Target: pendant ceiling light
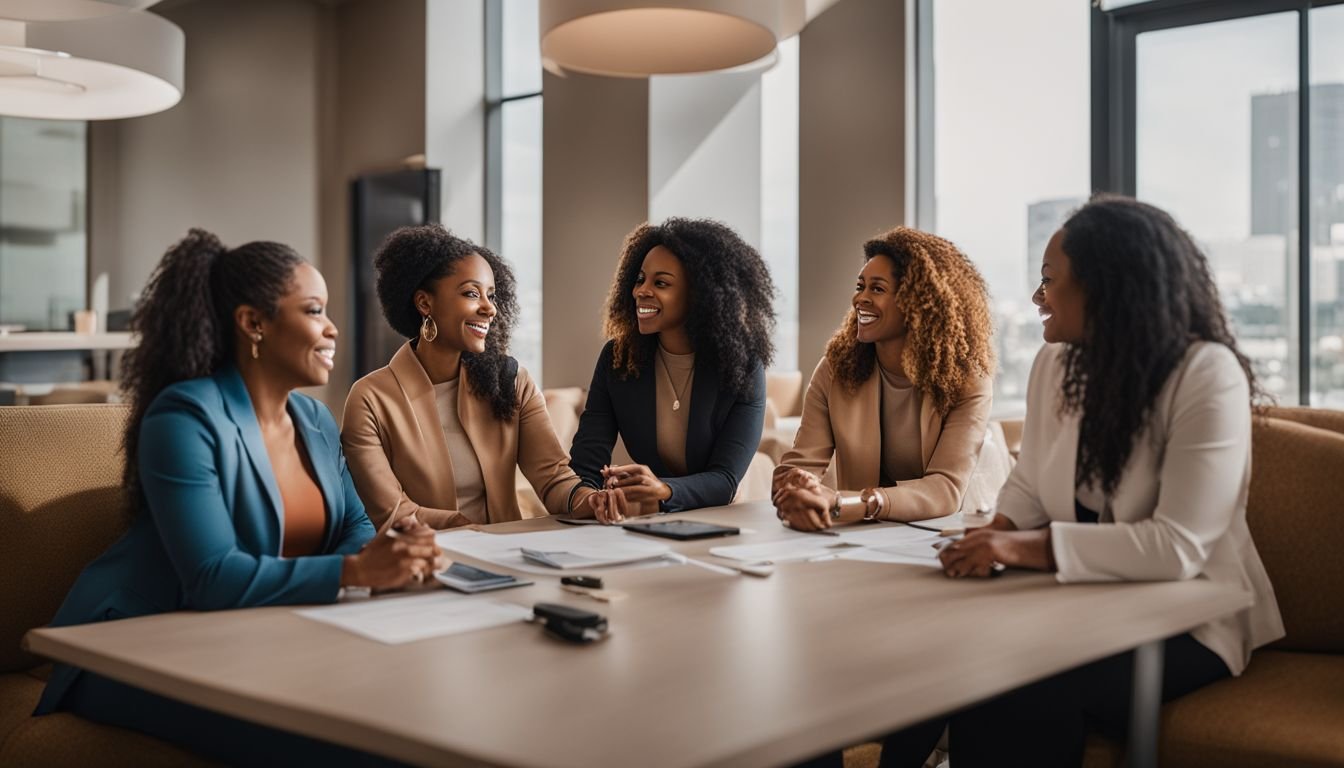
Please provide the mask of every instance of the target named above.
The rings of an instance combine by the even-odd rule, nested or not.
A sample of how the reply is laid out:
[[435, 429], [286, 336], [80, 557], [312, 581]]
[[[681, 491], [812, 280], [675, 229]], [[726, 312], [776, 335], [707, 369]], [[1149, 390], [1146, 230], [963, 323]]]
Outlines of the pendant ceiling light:
[[114, 14], [129, 10], [142, 10], [159, 0], [0, 0], [0, 19], [6, 19], [28, 21], [65, 21], [89, 18]]
[[164, 18], [136, 9], [103, 16], [58, 22], [26, 21], [0, 21], [0, 114], [22, 117], [79, 120], [115, 119], [144, 115], [168, 109], [179, 101], [183, 90], [185, 38], [181, 29]]
[[742, 66], [772, 55], [779, 41], [797, 33], [812, 18], [837, 0], [666, 0], [657, 4], [627, 0], [547, 0], [540, 4], [541, 57], [550, 70], [623, 77], [641, 77], [722, 70]]

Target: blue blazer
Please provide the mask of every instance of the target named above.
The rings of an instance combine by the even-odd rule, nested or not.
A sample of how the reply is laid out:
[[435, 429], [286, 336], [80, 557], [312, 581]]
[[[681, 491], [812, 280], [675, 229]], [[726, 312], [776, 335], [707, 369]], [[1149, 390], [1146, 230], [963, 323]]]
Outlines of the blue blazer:
[[686, 437], [687, 476], [672, 477], [658, 455], [656, 429], [656, 391], [652, 365], [645, 367], [640, 376], [624, 378], [612, 367], [613, 343], [609, 341], [600, 353], [571, 450], [571, 467], [590, 487], [602, 488], [601, 467], [609, 462], [618, 433], [634, 462], [646, 465], [672, 489], [672, 497], [659, 505], [664, 512], [675, 512], [730, 503], [760, 444], [765, 410], [765, 373], [759, 362], [749, 380], [747, 393], [734, 394], [721, 387], [718, 368], [708, 355], [697, 355]]
[[[163, 390], [152, 403], [141, 424], [138, 454], [143, 506], [125, 535], [82, 571], [51, 624], [58, 627], [181, 610], [217, 610], [281, 604], [327, 603], [337, 599], [343, 556], [357, 551], [375, 534], [347, 470], [335, 421], [324, 404], [296, 392], [289, 396], [288, 409], [314, 471], [327, 509], [326, 532], [319, 555], [282, 559], [283, 505], [249, 395], [236, 368], [228, 366], [213, 376], [182, 381]], [[54, 711], [81, 671], [75, 667], [56, 665], [35, 714]]]

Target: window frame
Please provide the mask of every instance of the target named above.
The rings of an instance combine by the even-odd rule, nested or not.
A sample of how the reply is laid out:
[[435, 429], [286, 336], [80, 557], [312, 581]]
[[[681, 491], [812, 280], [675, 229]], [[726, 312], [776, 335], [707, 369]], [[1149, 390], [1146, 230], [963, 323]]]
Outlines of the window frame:
[[541, 90], [506, 95], [503, 90], [504, 30], [504, 0], [485, 0], [484, 32], [485, 36], [484, 60], [484, 160], [483, 189], [485, 224], [485, 246], [498, 253], [502, 250], [503, 216], [503, 106], [510, 102], [542, 97]]
[[[1136, 39], [1142, 33], [1292, 11], [1298, 12], [1298, 201], [1310, 200], [1311, 121], [1310, 22], [1312, 9], [1341, 4], [1344, 0], [1244, 0], [1234, 3], [1211, 0], [1154, 0], [1104, 11], [1094, 2], [1091, 14], [1091, 174], [1093, 190], [1134, 196], [1137, 188], [1137, 140]], [[1298, 203], [1297, 315], [1298, 404], [1310, 407], [1312, 381], [1311, 206]]]

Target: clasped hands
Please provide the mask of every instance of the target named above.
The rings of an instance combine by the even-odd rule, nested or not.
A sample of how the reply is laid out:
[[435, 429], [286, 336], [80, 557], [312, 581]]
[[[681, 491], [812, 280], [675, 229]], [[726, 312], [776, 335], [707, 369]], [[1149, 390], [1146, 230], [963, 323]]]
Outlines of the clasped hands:
[[584, 503], [594, 518], [605, 524], [612, 524], [624, 521], [626, 517], [640, 515], [645, 501], [662, 501], [671, 497], [671, 488], [657, 477], [648, 466], [639, 463], [613, 466], [604, 466], [601, 471], [604, 487], [586, 497]]
[[816, 531], [828, 529], [832, 526], [829, 510], [836, 493], [822, 484], [816, 475], [795, 467], [775, 478], [772, 501], [783, 524], [795, 530], [804, 531]]

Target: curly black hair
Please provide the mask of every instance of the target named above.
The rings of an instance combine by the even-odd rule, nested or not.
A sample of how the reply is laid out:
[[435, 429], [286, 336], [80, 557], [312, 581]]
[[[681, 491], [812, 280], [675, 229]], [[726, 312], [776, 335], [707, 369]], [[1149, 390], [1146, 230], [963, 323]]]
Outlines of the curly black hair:
[[1097, 194], [1063, 224], [1062, 248], [1085, 296], [1084, 343], [1067, 346], [1062, 396], [1065, 409], [1082, 412], [1076, 482], [1083, 484], [1099, 481], [1104, 494], [1113, 492], [1159, 392], [1192, 343], [1205, 340], [1222, 344], [1234, 353], [1250, 386], [1252, 405], [1264, 396], [1247, 357], [1239, 350], [1220, 301], [1206, 258], [1188, 234], [1162, 209], [1126, 197]]
[[396, 332], [412, 340], [418, 339], [422, 318], [413, 301], [417, 289], [432, 292], [437, 281], [453, 273], [457, 262], [473, 254], [479, 254], [494, 272], [496, 311], [483, 353], [462, 352], [462, 366], [466, 369], [473, 394], [489, 403], [496, 418], [503, 421], [511, 420], [516, 412], [515, 379], [518, 365], [507, 354], [511, 333], [519, 313], [515, 278], [510, 266], [490, 250], [455, 235], [438, 223], [400, 228], [388, 236], [375, 255], [376, 290], [385, 318]]
[[294, 271], [304, 261], [291, 247], [275, 242], [255, 241], [228, 250], [214, 234], [194, 227], [186, 237], [170, 248], [154, 270], [131, 319], [130, 330], [139, 336], [139, 344], [124, 355], [122, 363], [122, 387], [132, 411], [122, 440], [125, 457], [124, 483], [133, 498], [139, 498], [138, 443], [141, 422], [155, 397], [169, 385], [189, 379], [210, 376], [235, 359], [237, 338], [233, 314], [239, 306], [248, 305], [273, 318], [280, 300], [291, 288]]
[[627, 236], [607, 301], [604, 334], [613, 341], [613, 368], [626, 376], [638, 376], [642, 367], [651, 363], [658, 343], [656, 337], [639, 334], [632, 290], [647, 253], [660, 244], [672, 252], [687, 269], [690, 286], [690, 305], [685, 326], [696, 353], [714, 360], [725, 388], [736, 395], [747, 391], [756, 365], [769, 366], [774, 352], [771, 335], [776, 323], [773, 302], [776, 292], [767, 267], [758, 252], [726, 225], [709, 219], [670, 218], [660, 225], [642, 224]]

